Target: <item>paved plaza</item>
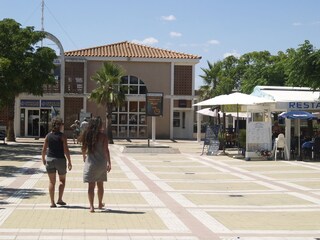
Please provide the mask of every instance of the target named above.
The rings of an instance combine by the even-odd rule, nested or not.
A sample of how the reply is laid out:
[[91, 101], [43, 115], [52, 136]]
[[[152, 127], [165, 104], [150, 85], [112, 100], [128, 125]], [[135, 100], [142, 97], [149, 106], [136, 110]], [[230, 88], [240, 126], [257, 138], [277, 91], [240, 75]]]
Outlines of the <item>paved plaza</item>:
[[215, 156], [201, 155], [203, 142], [160, 140], [151, 144], [155, 146], [168, 146], [176, 150], [169, 154], [165, 149], [147, 153], [137, 152], [133, 153], [123, 151], [125, 145], [147, 144], [143, 140], [117, 141], [110, 148], [112, 160], [112, 170], [105, 185], [105, 197], [106, 208], [90, 214], [87, 196], [87, 185], [82, 182], [83, 163], [79, 145], [69, 142], [73, 165], [72, 171], [68, 172], [64, 199], [68, 206], [49, 208], [48, 179], [41, 161], [40, 156], [43, 139], [17, 139], [17, 142], [0, 145], [0, 239], [62, 239], [88, 239], [97, 240], [101, 239], [118, 240], [132, 239], [137, 240], [192, 240], [213, 239], [229, 240], [233, 239], [252, 240], [275, 240], [279, 239], [294, 240], [311, 240], [320, 239], [320, 162], [286, 161], [246, 161], [225, 155]]

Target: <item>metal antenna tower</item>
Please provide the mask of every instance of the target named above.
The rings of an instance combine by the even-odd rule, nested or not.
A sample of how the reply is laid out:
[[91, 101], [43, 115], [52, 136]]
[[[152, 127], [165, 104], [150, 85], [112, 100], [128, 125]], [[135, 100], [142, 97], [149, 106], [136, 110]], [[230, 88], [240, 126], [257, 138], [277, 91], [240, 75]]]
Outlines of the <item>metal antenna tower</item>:
[[41, 22], [41, 31], [44, 31], [44, 0], [42, 0], [41, 7], [42, 11]]

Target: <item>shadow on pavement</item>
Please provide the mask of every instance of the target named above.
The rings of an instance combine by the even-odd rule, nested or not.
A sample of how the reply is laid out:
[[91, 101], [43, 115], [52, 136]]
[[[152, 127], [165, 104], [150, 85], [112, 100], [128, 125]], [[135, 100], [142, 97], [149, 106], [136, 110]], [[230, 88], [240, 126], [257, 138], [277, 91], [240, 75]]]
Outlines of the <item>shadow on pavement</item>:
[[[14, 188], [12, 188], [0, 187], [0, 196], [3, 197], [7, 198], [11, 197], [15, 195], [19, 196], [19, 198], [24, 199], [29, 199], [34, 197], [35, 196], [41, 196], [47, 194], [43, 191], [34, 189]], [[2, 202], [1, 203], [2, 205]]]
[[3, 160], [25, 161], [33, 159], [35, 155], [39, 155], [41, 154], [42, 146], [34, 144], [22, 145], [18, 144], [20, 145], [0, 145], [0, 161]]
[[89, 209], [89, 207], [80, 206], [70, 205], [67, 205], [63, 206], [59, 206], [60, 208], [73, 209]]
[[[42, 170], [37, 168], [30, 168], [11, 166], [12, 165], [8, 166], [0, 166], [0, 177], [15, 177], [19, 174], [27, 175], [31, 175], [39, 173], [44, 173], [46, 172]], [[1, 164], [1, 159], [0, 162]]]
[[135, 211], [131, 211], [117, 210], [107, 209], [100, 212], [103, 213], [109, 213], [124, 214], [145, 214], [145, 212]]

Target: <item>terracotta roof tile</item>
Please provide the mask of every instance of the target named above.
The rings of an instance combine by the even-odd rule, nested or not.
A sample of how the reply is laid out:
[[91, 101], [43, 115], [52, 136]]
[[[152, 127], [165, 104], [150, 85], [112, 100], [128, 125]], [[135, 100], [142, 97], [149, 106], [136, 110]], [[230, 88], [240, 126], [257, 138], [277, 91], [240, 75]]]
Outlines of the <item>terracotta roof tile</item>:
[[201, 59], [201, 57], [196, 55], [189, 54], [172, 51], [148, 46], [134, 43], [126, 41], [122, 42], [116, 43], [113, 44], [95, 47], [77, 50], [69, 51], [65, 52], [65, 56], [86, 57], [122, 57], [143, 58], [151, 58], [174, 59]]

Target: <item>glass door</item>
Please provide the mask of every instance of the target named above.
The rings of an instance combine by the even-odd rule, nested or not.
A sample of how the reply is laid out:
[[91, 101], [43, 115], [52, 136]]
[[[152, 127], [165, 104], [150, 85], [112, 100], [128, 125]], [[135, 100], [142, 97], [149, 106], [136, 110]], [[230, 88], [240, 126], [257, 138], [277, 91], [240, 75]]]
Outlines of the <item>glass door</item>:
[[41, 109], [40, 118], [40, 137], [45, 137], [46, 135], [49, 131], [49, 120], [50, 122], [49, 115], [50, 117], [49, 110], [47, 109]]
[[27, 135], [30, 136], [39, 137], [40, 130], [40, 126], [39, 122], [40, 118], [39, 113], [41, 111], [37, 110], [28, 110], [27, 127]]

